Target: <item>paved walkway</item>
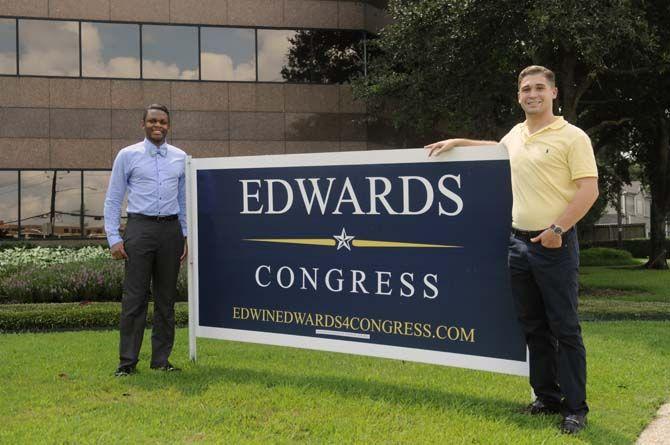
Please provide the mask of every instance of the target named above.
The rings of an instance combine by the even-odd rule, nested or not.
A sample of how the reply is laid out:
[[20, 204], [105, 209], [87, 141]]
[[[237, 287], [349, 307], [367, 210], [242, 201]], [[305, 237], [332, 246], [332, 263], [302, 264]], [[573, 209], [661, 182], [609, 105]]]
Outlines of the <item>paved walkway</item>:
[[656, 417], [650, 425], [644, 430], [635, 445], [670, 445], [670, 403], [666, 403], [665, 405], [662, 405], [658, 412]]

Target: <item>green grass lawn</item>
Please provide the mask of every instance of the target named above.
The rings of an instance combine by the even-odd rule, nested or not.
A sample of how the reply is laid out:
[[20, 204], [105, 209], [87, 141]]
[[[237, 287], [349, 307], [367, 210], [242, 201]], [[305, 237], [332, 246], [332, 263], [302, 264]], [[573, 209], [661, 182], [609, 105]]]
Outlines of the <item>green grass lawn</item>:
[[641, 319], [652, 320], [670, 320], [670, 271], [656, 270], [643, 270], [636, 266], [602, 266], [598, 267], [580, 267], [580, 315], [583, 320]]
[[583, 288], [582, 294], [586, 296], [593, 296], [597, 298], [611, 298], [623, 301], [645, 301], [670, 303], [670, 270], [645, 270], [635, 266], [629, 267], [602, 266], [598, 267], [580, 267], [580, 282]]
[[584, 323], [589, 369], [589, 399], [592, 411], [587, 429], [576, 438], [564, 437], [557, 432], [558, 416], [532, 418], [517, 411], [530, 401], [526, 378], [407, 362], [305, 350], [199, 339], [199, 361], [194, 364], [187, 361], [187, 330], [179, 329], [173, 361], [185, 369], [180, 373], [163, 373], [148, 370], [147, 348], [151, 336], [147, 333], [138, 375], [120, 379], [111, 376], [117, 361], [117, 331], [88, 331], [39, 334], [0, 334], [0, 443], [289, 443], [304, 442], [308, 443], [571, 444], [583, 443], [604, 444], [631, 444], [670, 392], [670, 347], [668, 341], [670, 322], [628, 322]]

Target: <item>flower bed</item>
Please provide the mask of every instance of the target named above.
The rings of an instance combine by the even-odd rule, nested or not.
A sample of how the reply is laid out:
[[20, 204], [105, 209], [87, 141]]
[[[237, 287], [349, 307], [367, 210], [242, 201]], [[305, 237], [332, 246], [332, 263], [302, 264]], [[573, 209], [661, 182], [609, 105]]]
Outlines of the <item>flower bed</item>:
[[[58, 248], [10, 249], [0, 252], [0, 303], [51, 303], [93, 301], [120, 301], [122, 296], [123, 270], [123, 262], [112, 260], [107, 249], [100, 247], [88, 247], [80, 249], [68, 249]], [[178, 300], [187, 300], [186, 269], [182, 266], [178, 282]]]

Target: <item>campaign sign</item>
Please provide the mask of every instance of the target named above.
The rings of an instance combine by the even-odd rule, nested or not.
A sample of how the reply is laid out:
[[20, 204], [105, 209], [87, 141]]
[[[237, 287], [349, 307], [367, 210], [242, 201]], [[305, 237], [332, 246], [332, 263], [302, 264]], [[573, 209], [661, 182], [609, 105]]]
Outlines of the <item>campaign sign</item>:
[[524, 339], [514, 311], [507, 266], [511, 204], [510, 175], [507, 154], [501, 146], [456, 149], [438, 158], [428, 158], [424, 149], [203, 159], [189, 159], [189, 227], [192, 250], [190, 294], [191, 350], [194, 358], [196, 336], [351, 353], [526, 375], [528, 371]]

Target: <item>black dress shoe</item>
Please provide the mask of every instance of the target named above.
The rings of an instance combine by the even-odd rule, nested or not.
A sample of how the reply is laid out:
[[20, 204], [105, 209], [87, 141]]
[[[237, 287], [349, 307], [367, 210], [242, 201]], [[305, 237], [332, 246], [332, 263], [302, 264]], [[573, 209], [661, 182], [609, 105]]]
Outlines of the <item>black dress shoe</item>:
[[169, 362], [168, 362], [164, 365], [151, 365], [150, 368], [155, 370], [159, 370], [167, 372], [178, 372], [182, 369], [174, 366]]
[[575, 414], [571, 414], [564, 417], [561, 423], [560, 428], [561, 432], [565, 434], [575, 434], [585, 428], [586, 424], [586, 416], [582, 415]]
[[537, 399], [522, 410], [526, 413], [532, 415], [551, 415], [560, 413], [560, 406], [546, 403], [539, 399]]
[[135, 373], [136, 371], [135, 367], [133, 366], [122, 366], [118, 367], [114, 374], [115, 377], [121, 377], [128, 376]]

